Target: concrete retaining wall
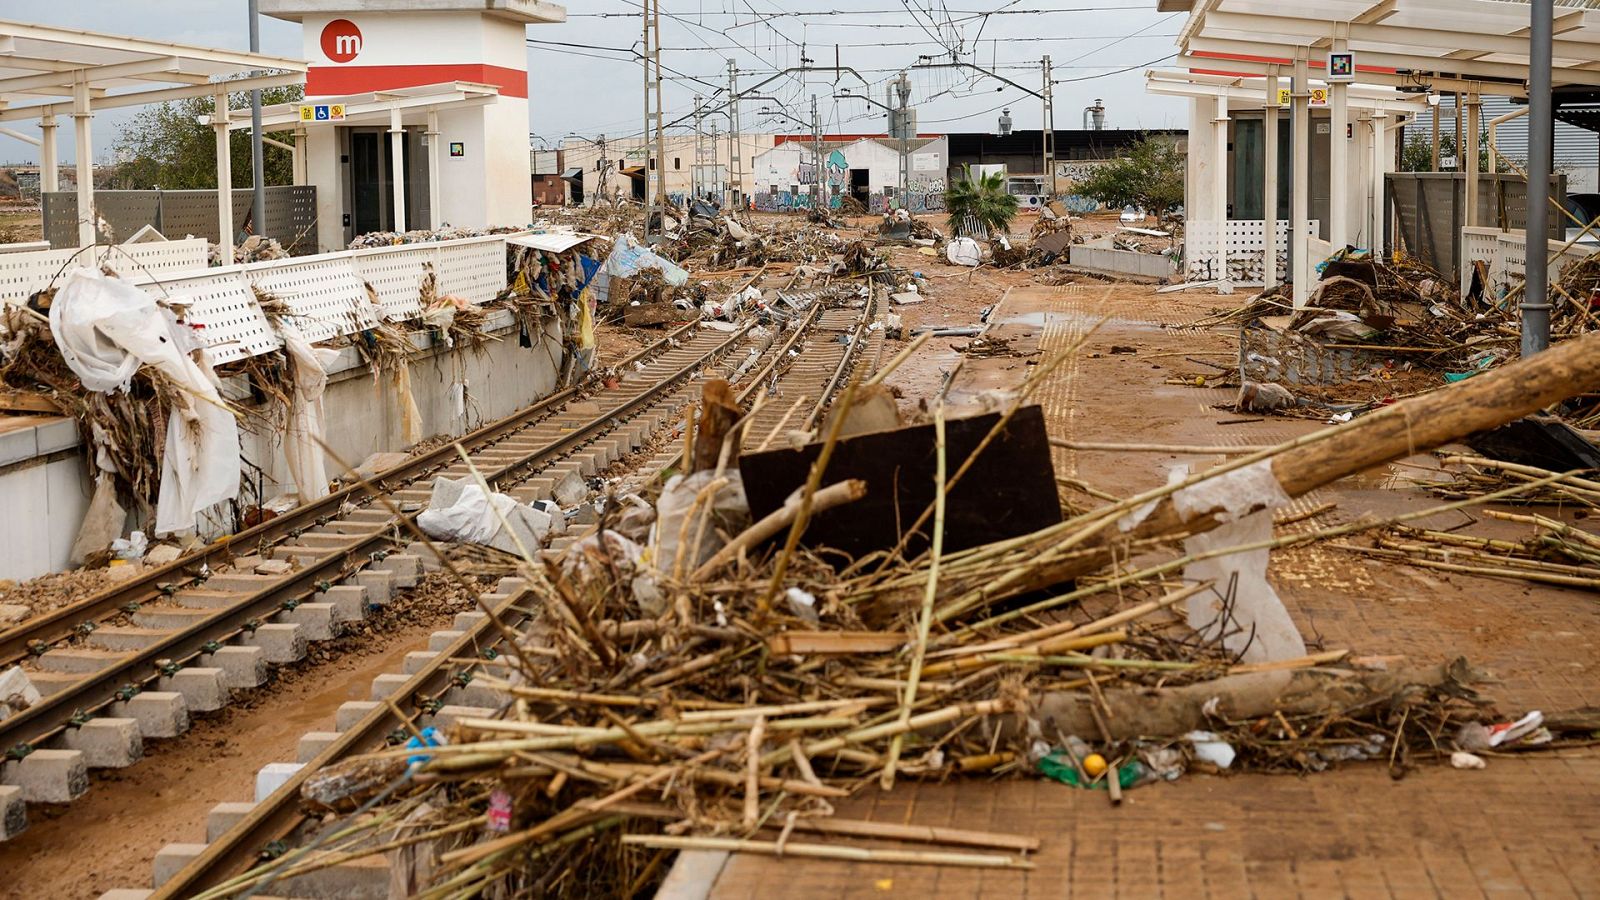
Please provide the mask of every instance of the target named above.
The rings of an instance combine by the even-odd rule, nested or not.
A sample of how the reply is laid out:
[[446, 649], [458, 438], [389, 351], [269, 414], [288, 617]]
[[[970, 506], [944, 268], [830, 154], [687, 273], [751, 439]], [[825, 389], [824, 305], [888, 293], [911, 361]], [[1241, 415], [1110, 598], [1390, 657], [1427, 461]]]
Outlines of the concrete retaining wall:
[[1072, 266], [1108, 273], [1153, 278], [1165, 278], [1174, 274], [1176, 270], [1171, 259], [1167, 256], [1114, 249], [1095, 248], [1077, 245], [1070, 247], [1069, 261]]
[[[545, 319], [542, 334], [531, 335], [533, 347], [520, 346], [520, 329], [507, 311], [495, 310], [487, 322], [493, 339], [478, 351], [445, 347], [427, 334], [412, 337], [419, 349], [410, 362], [411, 389], [419, 412], [421, 436], [456, 435], [505, 416], [553, 392], [560, 369], [562, 333], [558, 319]], [[68, 419], [39, 417], [37, 425], [0, 432], [0, 495], [15, 514], [0, 516], [0, 579], [24, 579], [67, 568], [70, 549], [88, 505], [91, 486], [75, 424]], [[337, 459], [356, 465], [373, 452], [404, 450], [400, 412], [393, 380], [385, 374], [377, 382], [354, 348], [345, 348], [332, 366], [324, 399], [331, 477], [344, 470]], [[243, 459], [262, 470], [263, 494], [268, 498], [293, 487], [283, 459], [281, 433], [265, 431], [253, 420], [241, 435]], [[254, 412], [267, 413], [268, 409], [242, 402], [249, 392], [241, 377], [224, 381], [224, 395]], [[221, 532], [225, 517], [219, 514], [203, 531]], [[253, 487], [258, 476], [246, 468]]]

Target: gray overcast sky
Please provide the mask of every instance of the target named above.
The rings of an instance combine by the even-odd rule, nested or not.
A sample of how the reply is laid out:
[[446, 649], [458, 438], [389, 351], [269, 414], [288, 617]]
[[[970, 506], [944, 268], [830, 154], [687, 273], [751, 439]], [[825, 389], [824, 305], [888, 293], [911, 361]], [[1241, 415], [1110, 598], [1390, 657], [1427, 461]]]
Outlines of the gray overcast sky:
[[[1036, 91], [1040, 86], [1039, 60], [1046, 52], [1053, 58], [1057, 128], [1078, 128], [1084, 107], [1101, 97], [1108, 107], [1107, 127], [1187, 127], [1184, 102], [1142, 92], [1142, 71], [1168, 65], [1182, 16], [1154, 12], [1155, 0], [663, 0], [663, 64], [681, 74], [668, 74], [665, 103], [669, 118], [690, 111], [694, 95], [725, 85], [728, 59], [739, 65], [741, 90], [805, 57], [820, 65], [832, 64], [837, 43], [840, 62], [861, 72], [882, 102], [885, 82], [925, 54], [947, 59], [949, 46], [967, 52], [958, 59], [983, 65]], [[634, 0], [573, 1], [568, 24], [528, 27], [529, 47], [531, 131], [554, 143], [569, 132], [623, 136], [642, 130], [641, 71], [629, 52], [642, 37]], [[0, 18], [242, 50], [247, 44], [245, 0], [0, 0]], [[918, 106], [921, 131], [993, 131], [1001, 105], [1010, 105], [1017, 129], [1040, 126], [1040, 101], [996, 80], [948, 69], [912, 71], [913, 103]], [[835, 99], [832, 75], [811, 74], [808, 84], [788, 76], [766, 89], [791, 113], [805, 119], [814, 92], [827, 131], [883, 131], [883, 116], [860, 101]], [[298, 57], [301, 45], [299, 25], [264, 17], [261, 32], [264, 52]], [[792, 122], [758, 113], [771, 102], [753, 101], [743, 107], [745, 130], [802, 130]], [[95, 119], [96, 156], [105, 158], [128, 112], [113, 111]], [[33, 147], [0, 135], [0, 161], [33, 160]], [[70, 161], [71, 140], [60, 142]]]

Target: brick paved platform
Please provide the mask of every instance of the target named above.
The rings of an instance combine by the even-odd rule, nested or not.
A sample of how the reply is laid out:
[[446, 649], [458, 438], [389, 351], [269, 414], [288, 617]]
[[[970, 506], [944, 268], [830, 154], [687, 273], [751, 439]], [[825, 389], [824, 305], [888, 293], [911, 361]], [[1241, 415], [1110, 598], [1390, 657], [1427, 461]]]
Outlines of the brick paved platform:
[[[1196, 776], [1130, 791], [1122, 808], [1111, 808], [1103, 795], [1036, 780], [900, 785], [887, 795], [872, 787], [836, 806], [840, 816], [1036, 835], [1044, 843], [1031, 873], [731, 856], [707, 889], [715, 900], [871, 897], [920, 898], [1397, 898], [1600, 897], [1600, 747], [1512, 758], [1493, 757], [1483, 772], [1428, 765], [1396, 782], [1378, 762], [1307, 776]], [[1505, 713], [1600, 704], [1600, 602], [1590, 593], [1382, 564], [1317, 545], [1274, 555], [1270, 576], [1308, 640], [1369, 654], [1403, 654], [1417, 662], [1461, 655], [1503, 679], [1488, 691]], [[1229, 335], [1173, 326], [1244, 298], [1154, 294], [1149, 289], [1091, 287], [1064, 291], [1014, 291], [996, 316], [1020, 346], [1060, 347], [1104, 316], [1111, 316], [1042, 396], [1053, 435], [1080, 440], [1231, 445], [1273, 443], [1322, 427], [1319, 422], [1276, 418], [1233, 425], [1218, 424], [1241, 417], [1213, 406], [1232, 400], [1229, 392], [1164, 383], [1173, 374], [1204, 368], [1183, 362], [1186, 355], [1225, 362], [1236, 351]], [[1337, 502], [1335, 513], [1300, 528], [1332, 524], [1369, 512], [1391, 513], [1439, 502], [1396, 481], [1411, 469], [1399, 466], [1338, 483], [1296, 503], [1297, 511]], [[1216, 458], [1159, 454], [1072, 453], [1057, 450], [1057, 470], [1123, 496], [1163, 482], [1166, 468], [1177, 461], [1208, 467]], [[966, 364], [952, 392], [973, 394], [998, 385], [1014, 358]], [[1139, 354], [1110, 354], [1112, 344], [1138, 346]], [[1499, 525], [1478, 522], [1472, 533], [1492, 534]]]

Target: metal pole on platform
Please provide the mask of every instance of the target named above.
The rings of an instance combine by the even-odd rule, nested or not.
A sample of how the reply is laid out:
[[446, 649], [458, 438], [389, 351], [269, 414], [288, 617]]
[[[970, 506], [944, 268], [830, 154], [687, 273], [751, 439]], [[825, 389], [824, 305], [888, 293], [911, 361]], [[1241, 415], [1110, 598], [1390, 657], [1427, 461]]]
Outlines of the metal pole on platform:
[[[253, 199], [251, 219], [254, 233], [260, 235], [266, 234], [265, 222], [266, 209], [264, 170], [264, 153], [262, 129], [262, 98], [260, 89], [254, 89], [250, 92], [252, 128], [251, 132]], [[252, 53], [260, 53], [260, 42], [258, 0], [248, 0], [249, 26], [249, 46]]]
[[1549, 186], [1552, 161], [1552, 92], [1551, 85], [1553, 0], [1530, 0], [1529, 99], [1528, 214], [1526, 232], [1525, 288], [1522, 303], [1521, 353], [1526, 357], [1549, 347], [1550, 309], [1548, 286], [1548, 256]]

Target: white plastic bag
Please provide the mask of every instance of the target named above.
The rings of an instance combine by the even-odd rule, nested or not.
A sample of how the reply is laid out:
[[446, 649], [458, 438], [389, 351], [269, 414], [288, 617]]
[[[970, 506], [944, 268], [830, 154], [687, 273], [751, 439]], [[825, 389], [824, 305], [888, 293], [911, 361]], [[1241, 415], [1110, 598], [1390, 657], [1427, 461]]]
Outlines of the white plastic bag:
[[710, 558], [726, 541], [719, 533], [734, 534], [749, 524], [750, 513], [739, 472], [733, 471], [723, 472], [725, 483], [697, 506], [695, 502], [698, 495], [716, 480], [715, 470], [704, 470], [688, 476], [674, 475], [664, 487], [657, 504], [657, 519], [652, 558], [660, 572], [672, 573], [679, 562], [679, 546], [684, 545], [681, 564], [684, 571], [691, 571]]
[[948, 243], [946, 250], [947, 259], [952, 264], [970, 267], [976, 267], [982, 263], [982, 250], [977, 241], [969, 237], [958, 237]]

